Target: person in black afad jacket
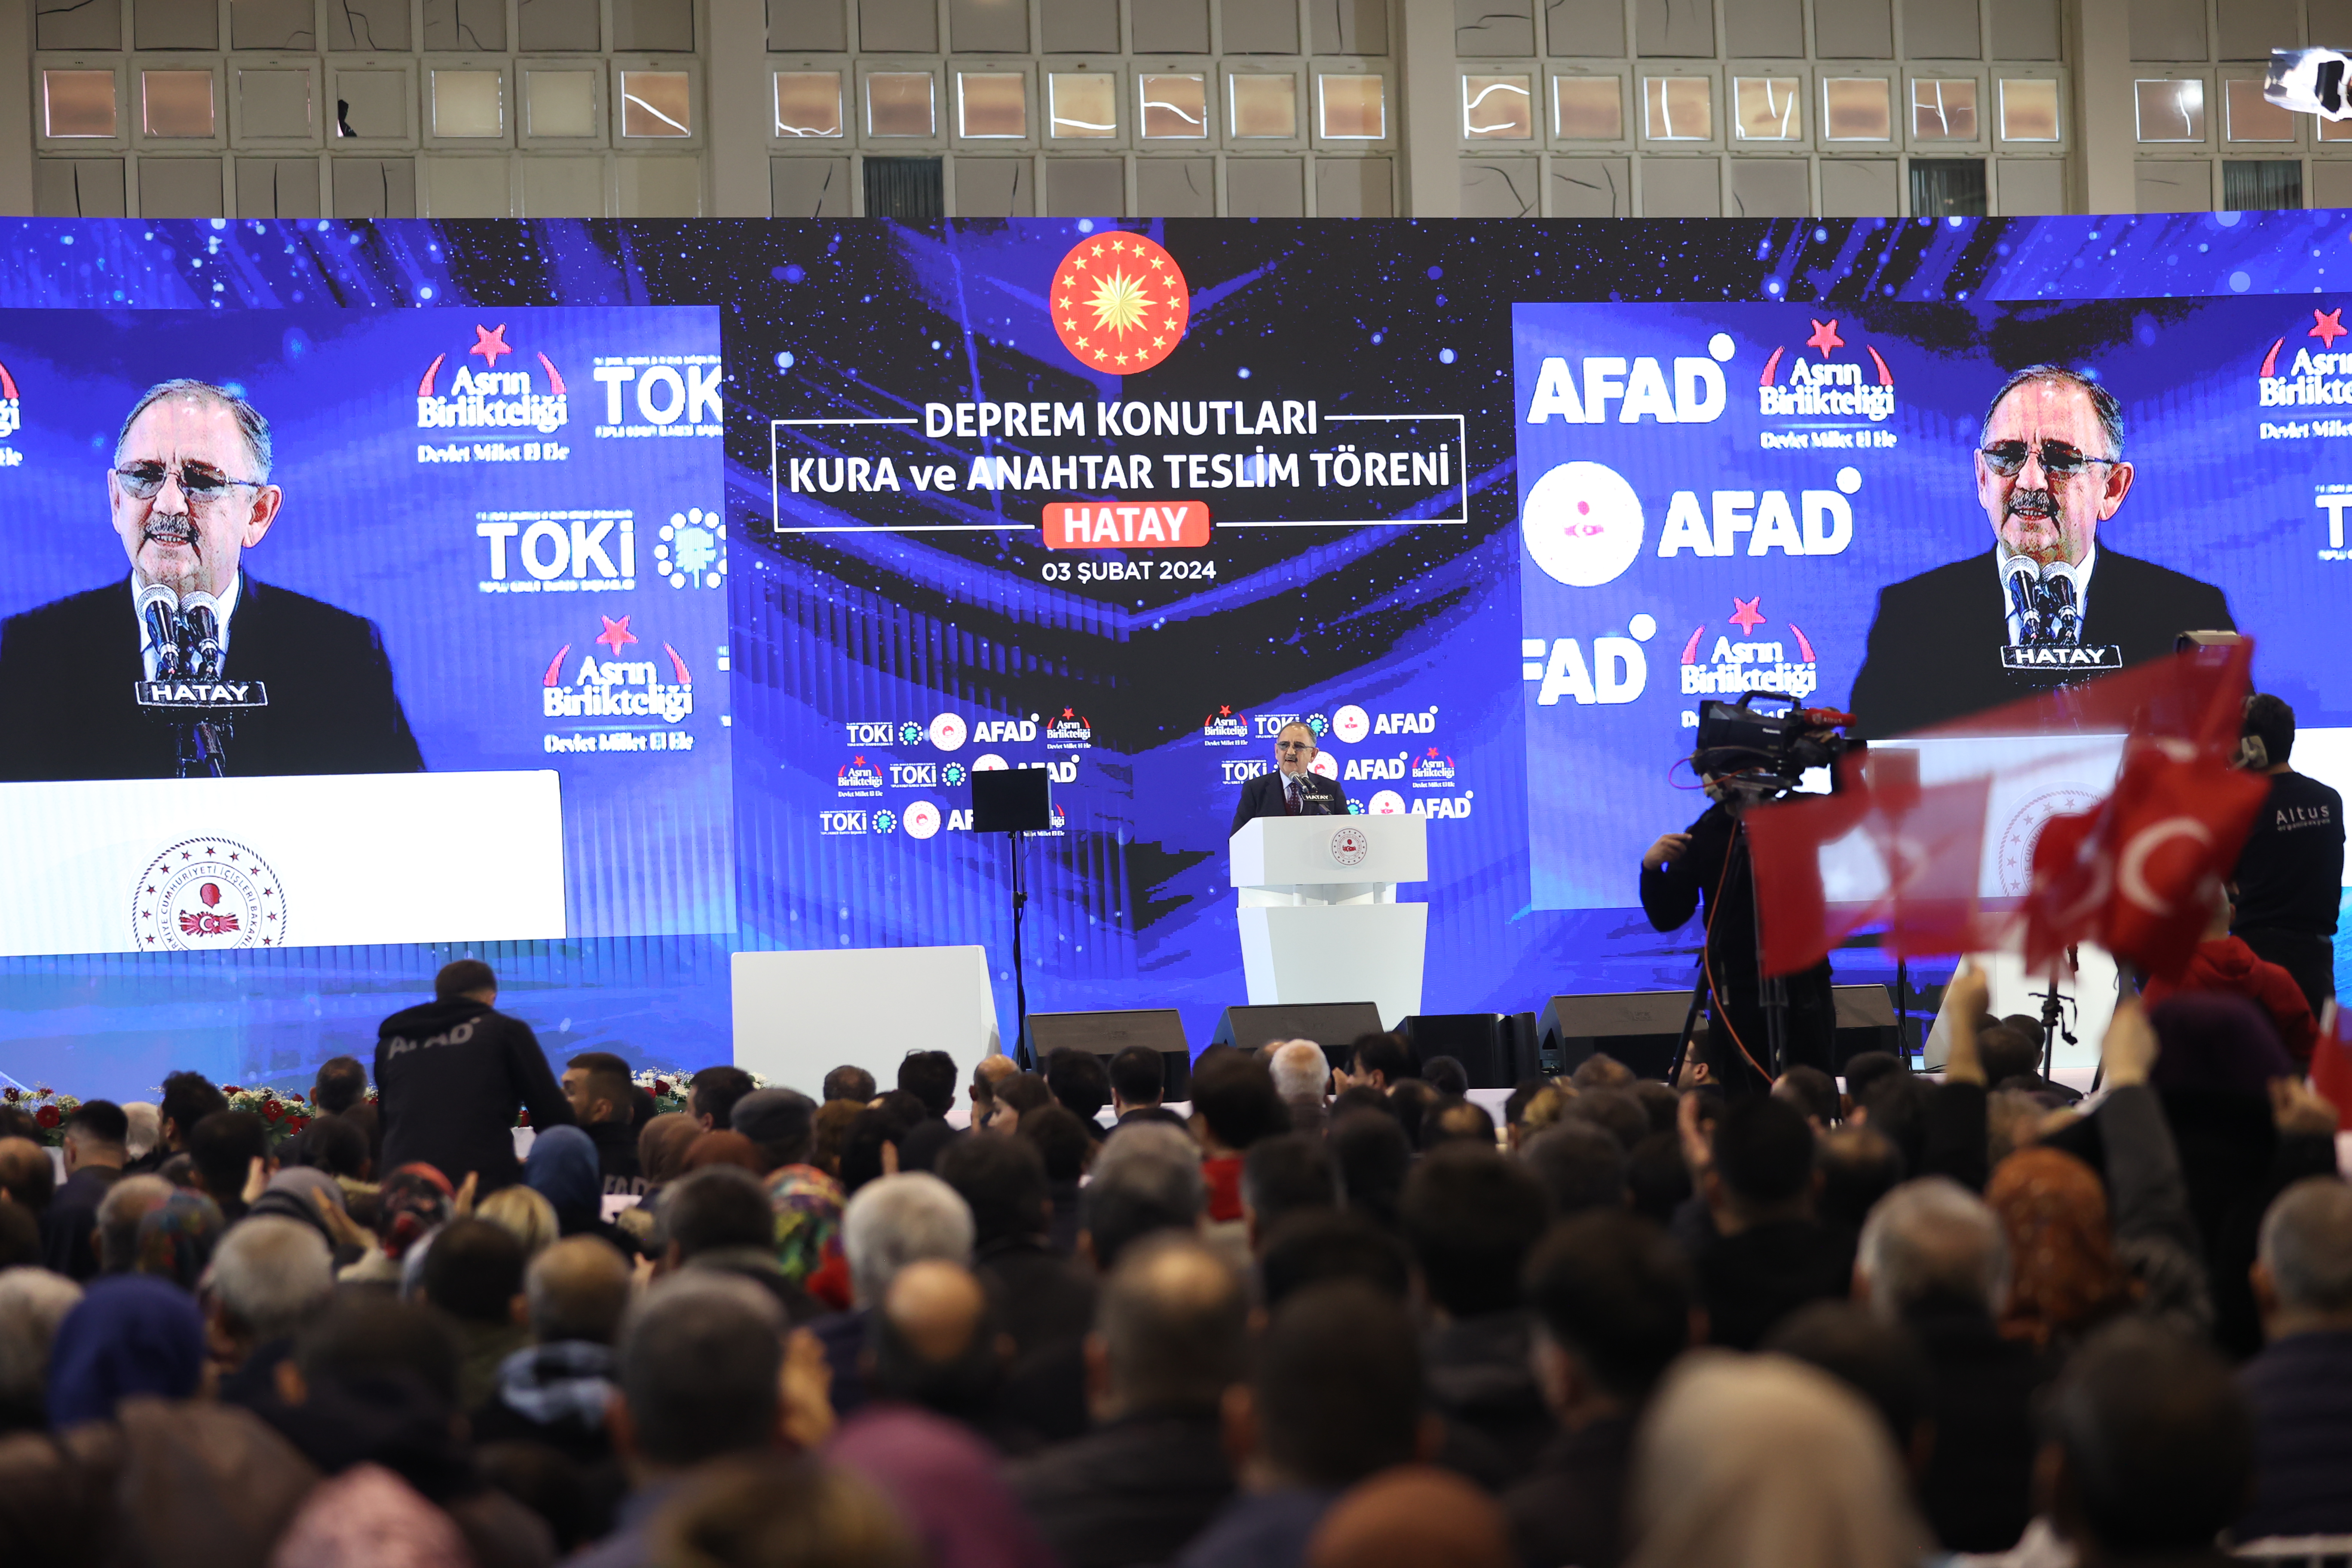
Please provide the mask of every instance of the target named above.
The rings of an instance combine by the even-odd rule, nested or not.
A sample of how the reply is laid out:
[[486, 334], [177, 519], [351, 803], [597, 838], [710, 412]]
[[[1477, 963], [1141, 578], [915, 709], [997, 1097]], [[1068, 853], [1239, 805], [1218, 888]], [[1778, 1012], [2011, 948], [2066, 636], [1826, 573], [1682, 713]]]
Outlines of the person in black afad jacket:
[[494, 1009], [498, 980], [488, 965], [475, 959], [446, 964], [436, 977], [436, 1001], [394, 1014], [382, 1022], [373, 1061], [383, 1140], [380, 1171], [390, 1172], [414, 1161], [432, 1164], [457, 1185], [472, 1173], [484, 1195], [520, 1179], [511, 1135], [518, 1104], [528, 1110], [534, 1129], [575, 1125], [575, 1118], [530, 1026]]

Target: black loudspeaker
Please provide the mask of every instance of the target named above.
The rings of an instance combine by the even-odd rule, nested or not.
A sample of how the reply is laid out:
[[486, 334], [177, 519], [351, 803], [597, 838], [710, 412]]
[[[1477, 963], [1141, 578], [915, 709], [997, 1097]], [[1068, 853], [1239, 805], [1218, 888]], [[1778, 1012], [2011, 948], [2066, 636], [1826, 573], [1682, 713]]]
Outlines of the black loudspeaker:
[[1554, 995], [1544, 1005], [1537, 1029], [1543, 1072], [1566, 1076], [1595, 1054], [1607, 1054], [1644, 1078], [1664, 1079], [1669, 1070], [1690, 1001], [1690, 990]]
[[973, 808], [973, 833], [996, 833], [1045, 831], [1053, 827], [1049, 775], [1044, 768], [990, 769], [971, 774]]
[[1846, 1062], [1853, 1056], [1870, 1051], [1884, 1051], [1899, 1056], [1896, 1019], [1891, 994], [1885, 984], [1853, 984], [1832, 986], [1836, 1022], [1833, 1044], [1833, 1072], [1842, 1077]]
[[1463, 1064], [1471, 1089], [1505, 1089], [1513, 1087], [1523, 1074], [1519, 1058], [1520, 1017], [1532, 1026], [1532, 1015], [1467, 1014], [1412, 1016], [1403, 1020], [1400, 1031], [1412, 1046], [1419, 1061], [1423, 1064], [1437, 1057], [1451, 1057]]
[[1158, 1052], [1163, 1064], [1165, 1099], [1180, 1101], [1189, 1100], [1191, 1052], [1179, 1011], [1168, 1009], [1032, 1014], [1027, 1017], [1030, 1060], [1042, 1064], [1055, 1049], [1081, 1048], [1106, 1060], [1134, 1046]]
[[1245, 1051], [1254, 1051], [1271, 1042], [1305, 1038], [1319, 1044], [1335, 1068], [1344, 1069], [1350, 1064], [1352, 1043], [1363, 1035], [1382, 1032], [1377, 1005], [1368, 1002], [1341, 1004], [1230, 1006], [1222, 1014], [1211, 1045], [1230, 1045]]

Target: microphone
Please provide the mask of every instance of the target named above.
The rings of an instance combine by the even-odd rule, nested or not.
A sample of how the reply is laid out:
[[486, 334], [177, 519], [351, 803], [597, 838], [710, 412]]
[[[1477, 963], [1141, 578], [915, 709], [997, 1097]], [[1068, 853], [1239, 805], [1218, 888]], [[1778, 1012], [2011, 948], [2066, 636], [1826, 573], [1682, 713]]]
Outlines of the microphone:
[[158, 584], [144, 587], [136, 597], [141, 626], [156, 650], [156, 678], [161, 680], [174, 680], [179, 677], [181, 658], [177, 630], [180, 610], [180, 598], [171, 587]]
[[2034, 645], [2043, 642], [2047, 629], [2042, 599], [2040, 578], [2035, 564], [2030, 558], [2021, 554], [2009, 557], [2002, 565], [2003, 580], [2011, 610], [2018, 617], [2021, 628], [2018, 639], [2019, 645]]
[[200, 679], [217, 679], [224, 653], [218, 640], [217, 602], [212, 595], [199, 591], [185, 595], [181, 601], [181, 622], [189, 643], [187, 655], [192, 675]]
[[2077, 568], [2063, 561], [2053, 561], [2042, 569], [2041, 595], [2048, 622], [2050, 641], [2065, 646], [2079, 645], [2083, 634], [2081, 578]]

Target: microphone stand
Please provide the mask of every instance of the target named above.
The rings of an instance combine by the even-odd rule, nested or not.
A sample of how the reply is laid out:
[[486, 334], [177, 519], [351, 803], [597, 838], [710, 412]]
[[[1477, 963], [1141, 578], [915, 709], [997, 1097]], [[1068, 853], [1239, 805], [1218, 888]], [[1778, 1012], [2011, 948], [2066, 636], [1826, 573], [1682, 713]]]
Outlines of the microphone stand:
[[1022, 924], [1027, 896], [1022, 879], [1021, 834], [1017, 829], [1007, 833], [1011, 864], [1011, 900], [1013, 935], [1013, 964], [1016, 991], [1016, 1059], [1028, 1070], [1035, 1070], [1036, 1066], [1026, 1032], [1025, 973], [1023, 956]]

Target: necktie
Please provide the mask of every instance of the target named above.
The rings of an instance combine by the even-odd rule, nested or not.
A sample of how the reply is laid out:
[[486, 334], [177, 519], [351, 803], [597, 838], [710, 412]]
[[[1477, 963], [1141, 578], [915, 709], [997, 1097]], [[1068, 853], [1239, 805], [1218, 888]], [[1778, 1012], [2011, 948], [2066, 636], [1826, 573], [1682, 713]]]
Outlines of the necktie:
[[1287, 815], [1299, 815], [1302, 809], [1302, 795], [1300, 782], [1295, 778], [1287, 781]]

